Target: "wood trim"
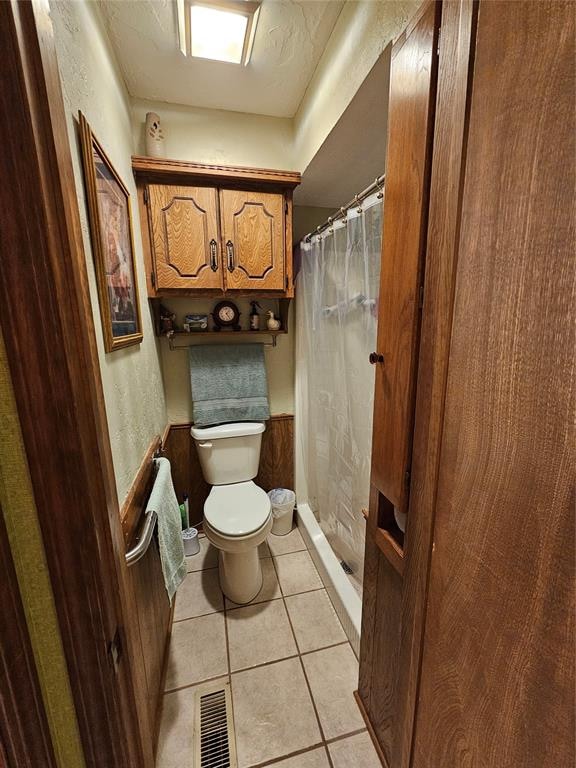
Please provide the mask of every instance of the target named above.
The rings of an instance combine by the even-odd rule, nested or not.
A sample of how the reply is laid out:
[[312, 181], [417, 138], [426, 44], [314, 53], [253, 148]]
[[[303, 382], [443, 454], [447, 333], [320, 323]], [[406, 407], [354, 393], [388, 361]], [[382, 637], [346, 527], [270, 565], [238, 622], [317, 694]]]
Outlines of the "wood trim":
[[[76, 193], [49, 6], [46, 1], [0, 3], [0, 38], [8, 76], [0, 79], [0, 103], [12, 119], [0, 122], [2, 184], [0, 202], [3, 213], [3, 235], [0, 245], [3, 268], [0, 283], [0, 319], [38, 514], [87, 767], [152, 767], [151, 748], [146, 754], [145, 739], [139, 731], [133, 675], [133, 629], [123, 621], [129, 597], [125, 579], [124, 548], [96, 345]], [[109, 659], [108, 645], [118, 631], [126, 650], [115, 670]]]
[[134, 155], [132, 159], [132, 166], [134, 174], [137, 179], [144, 179], [149, 182], [167, 183], [169, 179], [187, 180], [191, 183], [200, 180], [224, 186], [228, 183], [236, 184], [243, 182], [248, 182], [268, 185], [272, 184], [278, 187], [287, 187], [292, 189], [301, 183], [301, 174], [297, 172], [235, 166], [203, 164], [169, 159], [160, 159]]
[[353, 694], [356, 702], [366, 726], [369, 735], [372, 741], [375, 750], [383, 768], [390, 768], [378, 741], [362, 700], [357, 689]]
[[360, 644], [360, 657], [358, 695], [362, 697], [364, 711], [370, 702], [372, 687], [372, 676], [374, 665], [374, 642], [376, 631], [377, 605], [377, 589], [380, 555], [375, 539], [381, 497], [376, 486], [370, 485], [369, 509], [366, 520], [364, 574], [364, 587], [362, 599], [362, 618]]
[[145, 269], [145, 275], [148, 297], [153, 298], [157, 296], [156, 285], [155, 267], [152, 248], [153, 236], [147, 201], [147, 193], [145, 185], [139, 183], [137, 186], [137, 195], [139, 218], [141, 235]]
[[381, 553], [397, 572], [402, 577], [404, 570], [404, 557], [402, 548], [394, 539], [389, 532], [384, 529], [377, 527], [374, 534], [374, 540]]
[[56, 762], [29, 635], [3, 514], [0, 506], [0, 604], [2, 608], [2, 630], [0, 634], [0, 749], [0, 764], [25, 768], [56, 768]]
[[[293, 249], [293, 244], [292, 240], [293, 234], [293, 190], [287, 190], [284, 195], [285, 217], [285, 234], [284, 238], [285, 248], [285, 273], [286, 277], [285, 290], [285, 294], [286, 298], [294, 298]], [[283, 327], [287, 328], [287, 325]]]
[[424, 0], [416, 11], [409, 20], [406, 26], [397, 36], [392, 42], [391, 59], [394, 59], [398, 54], [405, 43], [407, 38], [421, 19], [426, 13], [429, 7], [439, 1], [437, 0]]
[[426, 610], [428, 577], [431, 557], [445, 394], [446, 390], [456, 272], [456, 246], [458, 239], [463, 181], [475, 20], [478, 8], [472, 0], [444, 3], [442, 9], [436, 118], [431, 179], [424, 300], [418, 368], [411, 488], [404, 551], [405, 564], [402, 609], [402, 641], [399, 670], [398, 735], [393, 761], [399, 768], [409, 768], [410, 764]]
[[120, 517], [126, 546], [128, 546], [135, 533], [136, 528], [141, 516], [144, 511], [143, 507], [147, 499], [142, 498], [147, 487], [152, 465], [152, 461], [155, 453], [161, 448], [162, 444], [161, 437], [157, 435], [151, 442], [146, 452], [133, 482], [130, 488], [120, 511]]

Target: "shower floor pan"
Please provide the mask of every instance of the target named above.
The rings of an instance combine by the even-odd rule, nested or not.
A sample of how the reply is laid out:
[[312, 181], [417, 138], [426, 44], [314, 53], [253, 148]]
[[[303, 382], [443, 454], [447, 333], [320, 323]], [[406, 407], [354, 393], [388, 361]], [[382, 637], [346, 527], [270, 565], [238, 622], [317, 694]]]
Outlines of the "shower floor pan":
[[361, 598], [344, 571], [332, 548], [308, 504], [304, 503], [298, 503], [297, 510], [299, 529], [326, 589], [330, 597], [347, 636], [357, 657], [359, 656], [361, 624]]

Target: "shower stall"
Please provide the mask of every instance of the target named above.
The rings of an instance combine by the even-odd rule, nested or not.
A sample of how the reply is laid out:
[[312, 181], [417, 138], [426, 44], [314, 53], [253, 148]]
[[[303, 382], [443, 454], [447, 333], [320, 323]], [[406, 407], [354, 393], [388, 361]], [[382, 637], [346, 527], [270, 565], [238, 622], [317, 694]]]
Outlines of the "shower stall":
[[383, 203], [383, 181], [382, 177], [334, 218], [300, 243], [301, 264], [296, 281], [296, 486], [301, 529], [353, 645], [357, 646], [359, 640], [365, 530], [363, 510], [367, 509], [369, 496], [374, 382], [374, 372], [368, 361], [376, 342]]

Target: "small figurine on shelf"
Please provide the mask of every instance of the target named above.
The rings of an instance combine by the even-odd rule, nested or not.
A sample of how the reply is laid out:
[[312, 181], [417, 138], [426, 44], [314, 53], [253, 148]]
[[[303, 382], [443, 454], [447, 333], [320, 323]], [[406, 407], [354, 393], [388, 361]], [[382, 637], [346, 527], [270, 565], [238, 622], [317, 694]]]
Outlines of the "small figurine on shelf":
[[251, 311], [249, 317], [249, 324], [250, 330], [254, 331], [258, 331], [260, 328], [260, 317], [257, 308], [262, 308], [257, 301], [250, 301]]
[[268, 330], [275, 331], [280, 330], [281, 324], [280, 320], [276, 319], [274, 315], [273, 311], [268, 311], [268, 317], [267, 324]]
[[160, 305], [159, 316], [160, 314], [160, 330], [162, 334], [167, 334], [176, 330], [177, 330], [176, 321], [176, 315], [163, 305]]

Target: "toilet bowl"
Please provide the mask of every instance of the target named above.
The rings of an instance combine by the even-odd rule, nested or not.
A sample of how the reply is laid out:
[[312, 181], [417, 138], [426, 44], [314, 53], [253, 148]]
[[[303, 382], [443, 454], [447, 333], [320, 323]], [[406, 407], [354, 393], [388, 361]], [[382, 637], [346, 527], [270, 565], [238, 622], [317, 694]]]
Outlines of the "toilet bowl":
[[226, 424], [204, 428], [192, 427], [191, 431], [197, 450], [204, 478], [213, 486], [204, 505], [204, 531], [208, 539], [219, 552], [219, 574], [222, 591], [233, 602], [241, 604], [250, 602], [259, 592], [262, 586], [262, 572], [257, 548], [267, 537], [272, 527], [271, 505], [267, 494], [252, 481], [258, 470], [262, 434], [265, 428], [263, 423], [250, 422]]

